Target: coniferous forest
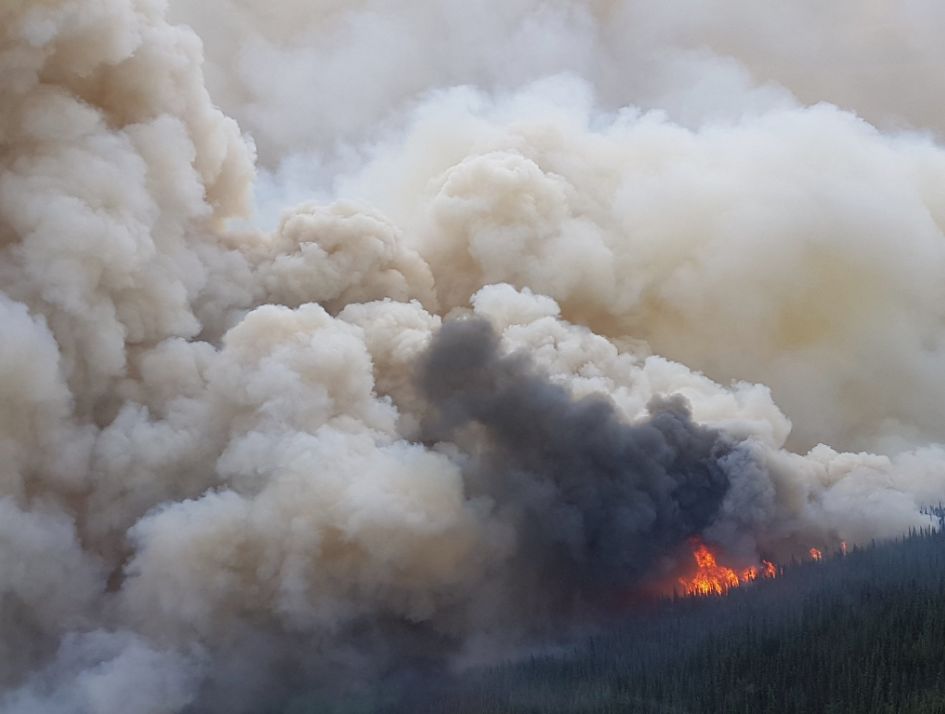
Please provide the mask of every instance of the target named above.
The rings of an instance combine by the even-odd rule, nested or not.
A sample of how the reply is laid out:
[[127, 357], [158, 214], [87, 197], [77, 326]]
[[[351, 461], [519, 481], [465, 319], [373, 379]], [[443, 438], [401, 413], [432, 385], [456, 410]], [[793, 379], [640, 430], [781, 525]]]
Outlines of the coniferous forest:
[[633, 617], [607, 634], [592, 636], [567, 655], [538, 657], [459, 680], [427, 705], [428, 710], [477, 713], [598, 712], [879, 712], [924, 714], [945, 711], [945, 534], [931, 530], [914, 532], [898, 541], [872, 545], [821, 561], [789, 565], [779, 579], [758, 582], [720, 597], [675, 600]]
[[898, 540], [867, 545], [818, 561], [786, 564], [778, 578], [758, 581], [719, 597], [677, 598], [635, 608], [617, 624], [543, 654], [492, 668], [412, 680], [409, 685], [379, 684], [331, 704], [297, 701], [290, 712], [451, 712], [477, 714], [664, 712], [669, 713], [704, 712], [761, 713], [878, 712], [924, 714], [945, 712], [945, 532], [931, 528], [912, 532]]

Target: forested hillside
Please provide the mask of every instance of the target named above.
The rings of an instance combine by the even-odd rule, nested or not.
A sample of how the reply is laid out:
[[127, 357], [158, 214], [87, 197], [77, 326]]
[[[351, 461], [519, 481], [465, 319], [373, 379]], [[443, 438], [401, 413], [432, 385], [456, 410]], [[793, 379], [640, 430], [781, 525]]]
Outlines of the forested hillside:
[[916, 532], [901, 540], [851, 551], [848, 555], [787, 568], [782, 577], [739, 589], [724, 597], [678, 601], [629, 621], [613, 633], [595, 636], [568, 656], [538, 658], [486, 672], [471, 680], [455, 682], [453, 692], [440, 694], [431, 709], [482, 713], [527, 712], [945, 712], [945, 537], [939, 531]]
[[945, 712], [945, 536], [939, 530], [917, 531], [898, 541], [873, 545], [820, 561], [789, 565], [778, 579], [757, 582], [722, 597], [676, 599], [637, 613], [611, 631], [588, 638], [567, 653], [543, 656], [439, 683], [432, 691], [415, 689], [393, 708], [402, 711], [449, 711], [485, 714], [544, 712]]
[[278, 714], [429, 714], [660, 713], [845, 713], [945, 714], [945, 531], [940, 510], [929, 519], [939, 527], [915, 531], [896, 541], [875, 543], [824, 559], [785, 564], [778, 578], [759, 580], [720, 596], [678, 598], [632, 606], [619, 621], [582, 638], [565, 638], [538, 655], [501, 666], [445, 675], [437, 666], [425, 669], [407, 665], [388, 676], [350, 689], [346, 696], [299, 696]]

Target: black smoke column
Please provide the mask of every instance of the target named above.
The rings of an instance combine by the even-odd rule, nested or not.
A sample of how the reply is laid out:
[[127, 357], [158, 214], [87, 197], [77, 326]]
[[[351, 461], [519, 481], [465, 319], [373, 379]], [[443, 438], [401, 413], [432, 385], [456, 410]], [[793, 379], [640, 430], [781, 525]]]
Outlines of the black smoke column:
[[419, 383], [435, 414], [424, 427], [430, 441], [454, 441], [472, 455], [465, 475], [470, 495], [489, 495], [500, 515], [516, 529], [518, 550], [510, 571], [517, 598], [545, 600], [557, 610], [639, 582], [660, 554], [667, 553], [711, 523], [730, 483], [723, 460], [736, 447], [722, 434], [692, 422], [687, 402], [680, 396], [652, 400], [648, 419], [631, 425], [621, 420], [610, 400], [602, 396], [573, 399], [566, 389], [539, 372], [525, 354], [502, 355], [497, 335], [489, 323], [479, 318], [447, 322], [437, 335], [421, 363]]

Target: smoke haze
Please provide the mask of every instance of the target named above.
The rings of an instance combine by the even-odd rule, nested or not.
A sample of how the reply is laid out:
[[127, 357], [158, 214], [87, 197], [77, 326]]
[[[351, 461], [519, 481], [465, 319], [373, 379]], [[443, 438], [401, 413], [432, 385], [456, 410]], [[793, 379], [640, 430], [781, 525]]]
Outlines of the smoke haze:
[[544, 629], [569, 626], [602, 599], [672, 571], [680, 542], [696, 534], [746, 562], [890, 536], [929, 522], [921, 510], [945, 496], [945, 154], [941, 111], [944, 11], [933, 1], [798, 3], [778, 10], [736, 0], [462, 3], [127, 0], [7, 0], [0, 16], [0, 711], [22, 714], [252, 711], [301, 687], [356, 680], [400, 660], [463, 663], [504, 656]]

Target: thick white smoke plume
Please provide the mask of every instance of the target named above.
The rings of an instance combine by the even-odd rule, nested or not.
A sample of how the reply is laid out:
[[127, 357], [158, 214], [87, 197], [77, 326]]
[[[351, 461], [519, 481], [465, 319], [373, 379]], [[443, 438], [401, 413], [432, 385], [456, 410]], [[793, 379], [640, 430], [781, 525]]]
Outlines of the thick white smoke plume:
[[[280, 0], [5, 0], [0, 18], [0, 711], [16, 713], [253, 711], [260, 698], [415, 650], [472, 658], [514, 640], [503, 576], [536, 546], [497, 491], [474, 488], [484, 467], [534, 471], [537, 503], [553, 503], [540, 453], [512, 454], [493, 414], [468, 410], [467, 422], [432, 436], [428, 425], [454, 396], [424, 391], [422, 368], [445, 320], [484, 319], [497, 335], [499, 376], [527, 352], [529, 383], [569, 414], [603, 395], [615, 444], [636, 443], [628, 434], [699, 434], [698, 443], [719, 443], [725, 493], [696, 519], [704, 537], [746, 561], [889, 536], [928, 522], [921, 509], [945, 497], [945, 149], [941, 144], [945, 12], [937, 1], [799, 3], [777, 9], [741, 0], [644, 2], [638, 0], [393, 3]], [[556, 461], [552, 482], [580, 483]]]

